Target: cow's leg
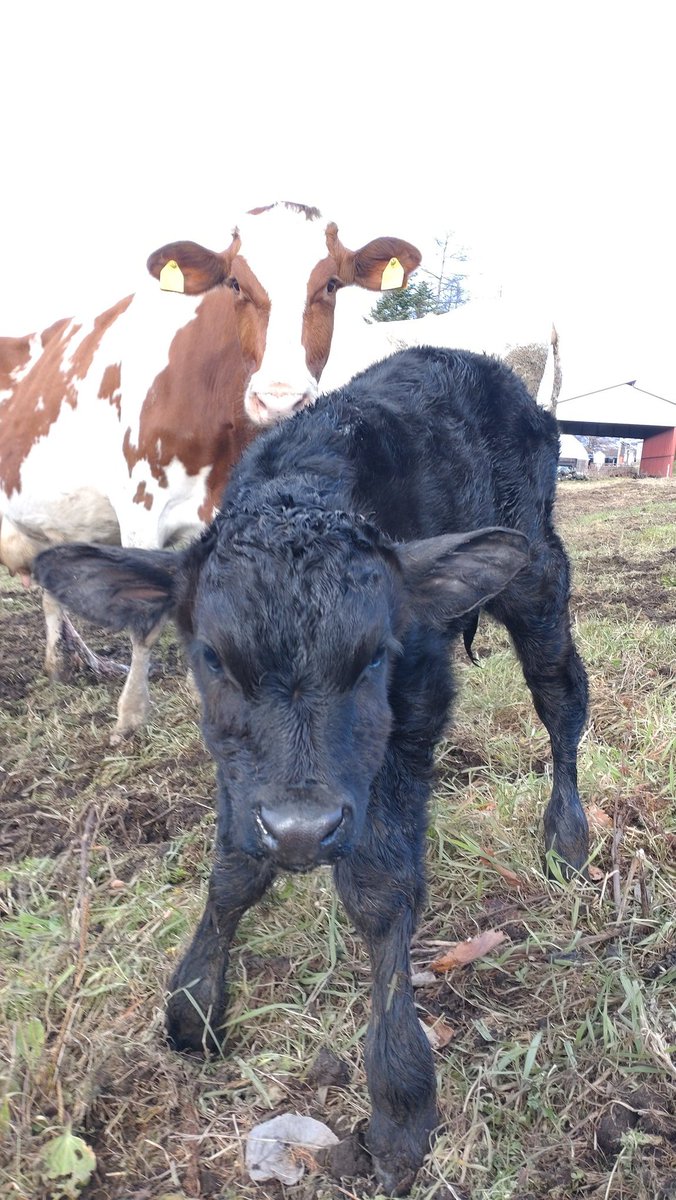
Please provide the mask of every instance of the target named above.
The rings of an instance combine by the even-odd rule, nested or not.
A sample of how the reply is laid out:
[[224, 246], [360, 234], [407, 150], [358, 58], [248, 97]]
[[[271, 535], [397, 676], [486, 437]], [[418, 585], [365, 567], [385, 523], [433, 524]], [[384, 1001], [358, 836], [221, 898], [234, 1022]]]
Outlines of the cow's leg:
[[45, 671], [53, 681], [65, 681], [76, 668], [85, 666], [99, 679], [126, 677], [127, 669], [124, 665], [109, 659], [101, 658], [92, 652], [75, 628], [67, 614], [58, 602], [47, 591], [42, 591], [42, 602], [46, 633]]
[[553, 849], [573, 870], [582, 871], [588, 856], [588, 825], [579, 797], [577, 785], [577, 749], [586, 718], [588, 693], [586, 671], [572, 641], [568, 603], [569, 593], [569, 568], [567, 559], [557, 535], [552, 534], [546, 548], [489, 607], [508, 629], [521, 662], [526, 681], [531, 691], [537, 713], [549, 732], [553, 761], [553, 790], [544, 818], [546, 849]]
[[144, 637], [131, 633], [132, 650], [130, 666], [126, 681], [118, 703], [116, 724], [110, 739], [112, 745], [116, 745], [143, 726], [147, 718], [150, 701], [148, 679], [151, 649], [158, 639], [165, 623], [164, 618]]
[[128, 667], [114, 660], [96, 655], [89, 647], [73, 625], [68, 615], [63, 613], [63, 639], [69, 655], [80, 664], [88, 669], [98, 680], [124, 678], [128, 676]]
[[336, 886], [351, 918], [367, 944], [373, 972], [372, 1008], [365, 1048], [366, 1073], [373, 1108], [367, 1141], [380, 1184], [388, 1194], [399, 1195], [407, 1193], [428, 1149], [431, 1132], [438, 1123], [435, 1075], [431, 1049], [416, 1016], [410, 974], [410, 941], [424, 893], [423, 834], [426, 788], [421, 786], [403, 798], [400, 787], [398, 803], [382, 804], [374, 796], [369, 807], [369, 824], [362, 843], [350, 856], [338, 863], [335, 870]]
[[274, 877], [274, 869], [269, 863], [251, 858], [219, 839], [215, 862], [210, 881], [206, 908], [190, 946], [170, 981], [171, 994], [167, 1006], [167, 1030], [170, 1041], [177, 1049], [218, 1050], [223, 1039], [222, 1026], [227, 1004], [226, 975], [230, 944], [243, 913], [260, 899]]
[[46, 641], [44, 667], [49, 678], [55, 681], [62, 681], [68, 676], [68, 669], [64, 645], [64, 631], [65, 613], [60, 604], [47, 592], [42, 590], [42, 605], [45, 624]]

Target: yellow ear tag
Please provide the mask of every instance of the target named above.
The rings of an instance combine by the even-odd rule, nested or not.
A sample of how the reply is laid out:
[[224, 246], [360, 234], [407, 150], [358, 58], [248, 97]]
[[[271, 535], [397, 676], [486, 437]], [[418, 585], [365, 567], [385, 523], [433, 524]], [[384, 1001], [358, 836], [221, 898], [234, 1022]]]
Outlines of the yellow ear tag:
[[185, 289], [184, 284], [184, 276], [178, 264], [175, 260], [169, 260], [162, 269], [159, 276], [160, 290], [184, 293]]
[[381, 282], [381, 290], [389, 290], [402, 287], [404, 279], [404, 268], [397, 257], [392, 257], [383, 271]]

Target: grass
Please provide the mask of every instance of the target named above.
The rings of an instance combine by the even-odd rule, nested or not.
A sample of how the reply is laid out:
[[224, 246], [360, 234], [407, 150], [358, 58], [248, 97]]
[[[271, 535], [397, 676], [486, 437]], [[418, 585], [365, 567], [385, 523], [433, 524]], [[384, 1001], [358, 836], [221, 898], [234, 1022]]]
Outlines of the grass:
[[[249, 1127], [277, 1111], [305, 1112], [325, 1120], [342, 1135], [369, 1116], [362, 1055], [368, 1012], [368, 961], [333, 894], [328, 873], [280, 881], [242, 924], [234, 960], [229, 1054], [205, 1061], [171, 1053], [163, 1038], [163, 999], [167, 978], [202, 909], [213, 833], [213, 768], [203, 748], [177, 648], [168, 634], [161, 643], [152, 722], [144, 737], [119, 750], [108, 747], [116, 688], [48, 684], [40, 672], [41, 622], [37, 598], [6, 577], [0, 595], [0, 781], [3, 817], [0, 837], [0, 1196], [29, 1200], [158, 1200], [162, 1196], [326, 1200], [375, 1194], [369, 1176], [337, 1180], [319, 1170], [293, 1188], [250, 1182], [243, 1166], [243, 1142]], [[573, 1200], [667, 1200], [676, 1193], [676, 700], [676, 594], [673, 587], [676, 485], [664, 482], [616, 480], [561, 486], [557, 520], [575, 563], [573, 611], [577, 642], [590, 674], [591, 710], [580, 753], [580, 786], [591, 817], [593, 883], [548, 882], [541, 863], [541, 815], [551, 784], [548, 743], [502, 629], [483, 621], [477, 639], [481, 668], [456, 655], [460, 692], [452, 735], [441, 747], [428, 852], [429, 902], [413, 948], [415, 970], [424, 970], [448, 943], [492, 928], [507, 936], [491, 956], [416, 989], [420, 1016], [450, 1031], [449, 1043], [435, 1053], [443, 1126], [413, 1192], [415, 1200]], [[308, 1067], [326, 1045], [350, 1065], [349, 1086], [321, 1088], [307, 1082]], [[68, 1171], [50, 1179], [50, 1153], [56, 1149]], [[122, 658], [125, 647], [98, 635], [94, 642]]]

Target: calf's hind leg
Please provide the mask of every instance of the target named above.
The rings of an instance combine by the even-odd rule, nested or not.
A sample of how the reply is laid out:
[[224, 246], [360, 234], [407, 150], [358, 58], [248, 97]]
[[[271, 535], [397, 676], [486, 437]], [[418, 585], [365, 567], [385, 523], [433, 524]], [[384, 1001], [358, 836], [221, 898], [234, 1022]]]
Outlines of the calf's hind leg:
[[569, 591], [569, 569], [567, 557], [557, 536], [552, 533], [545, 549], [522, 571], [502, 594], [488, 606], [490, 611], [504, 623], [510, 633], [538, 714], [549, 734], [553, 760], [553, 789], [544, 817], [545, 843], [547, 849], [553, 849], [573, 869], [581, 872], [588, 857], [588, 825], [579, 797], [577, 785], [577, 749], [586, 718], [588, 693], [586, 672], [572, 640], [568, 605]]
[[167, 1006], [167, 1033], [172, 1044], [179, 1050], [219, 1050], [223, 1039], [221, 1030], [227, 1005], [227, 990], [226, 977], [230, 945], [238, 924], [245, 911], [259, 900], [273, 879], [275, 871], [270, 865], [253, 859], [220, 840], [210, 881], [207, 905], [191, 944], [170, 981], [171, 994]]

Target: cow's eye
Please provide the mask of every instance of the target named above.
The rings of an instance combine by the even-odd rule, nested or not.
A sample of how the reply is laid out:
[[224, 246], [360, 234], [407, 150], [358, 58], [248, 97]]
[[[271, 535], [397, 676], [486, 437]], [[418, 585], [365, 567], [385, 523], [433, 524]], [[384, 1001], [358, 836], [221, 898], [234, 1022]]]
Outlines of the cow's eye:
[[211, 646], [203, 643], [202, 650], [202, 656], [205, 664], [210, 672], [216, 674], [220, 674], [223, 670], [221, 662], [218, 656]]
[[326, 286], [327, 293], [330, 294], [334, 293], [337, 289], [339, 285], [337, 279], [330, 279]]
[[235, 293], [239, 294], [241, 289], [239, 283], [235, 277], [231, 277], [228, 281], [228, 285]]

